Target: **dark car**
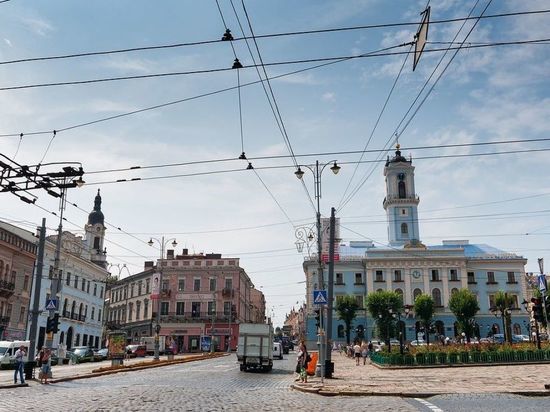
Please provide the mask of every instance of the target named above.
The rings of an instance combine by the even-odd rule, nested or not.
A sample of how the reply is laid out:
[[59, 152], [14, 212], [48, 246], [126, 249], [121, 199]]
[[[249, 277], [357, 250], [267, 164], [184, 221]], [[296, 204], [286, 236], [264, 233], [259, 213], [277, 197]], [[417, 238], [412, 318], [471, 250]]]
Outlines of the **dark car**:
[[94, 351], [90, 348], [85, 346], [81, 346], [77, 347], [73, 347], [71, 351], [73, 359], [78, 363], [95, 361], [94, 355]]
[[144, 357], [147, 355], [147, 351], [146, 346], [142, 345], [128, 345], [126, 348], [126, 352], [127, 356], [132, 358], [135, 357]]

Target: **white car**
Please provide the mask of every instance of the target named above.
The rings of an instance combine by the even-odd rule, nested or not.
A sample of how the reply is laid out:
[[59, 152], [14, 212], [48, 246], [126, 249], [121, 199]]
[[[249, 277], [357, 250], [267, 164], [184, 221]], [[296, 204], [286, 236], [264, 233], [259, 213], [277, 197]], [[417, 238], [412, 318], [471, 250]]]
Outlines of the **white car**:
[[283, 352], [282, 343], [280, 342], [273, 342], [273, 358], [278, 358], [282, 360], [283, 358]]
[[426, 341], [422, 340], [414, 340], [410, 342], [411, 347], [412, 346], [423, 346], [427, 345]]

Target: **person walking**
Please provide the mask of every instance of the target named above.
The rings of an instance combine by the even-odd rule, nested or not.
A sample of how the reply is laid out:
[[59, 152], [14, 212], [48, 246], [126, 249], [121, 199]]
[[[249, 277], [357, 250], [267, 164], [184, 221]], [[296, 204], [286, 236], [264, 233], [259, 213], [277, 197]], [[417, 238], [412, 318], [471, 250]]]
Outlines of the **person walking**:
[[358, 341], [357, 340], [355, 344], [353, 347], [353, 351], [356, 362], [356, 366], [359, 366], [359, 361], [361, 357], [361, 346], [360, 346]]
[[24, 375], [23, 377], [24, 365], [24, 358], [26, 355], [26, 350], [25, 346], [20, 346], [20, 347], [15, 353], [15, 363], [14, 380], [14, 384], [17, 384], [17, 375], [19, 372], [20, 378], [20, 382], [21, 384], [25, 384]]
[[366, 365], [366, 361], [368, 354], [368, 346], [366, 342], [364, 340], [361, 345], [361, 353], [363, 360], [363, 365]]
[[296, 371], [299, 375], [296, 381], [300, 380], [302, 382], [307, 383], [307, 365], [310, 358], [304, 341], [301, 341], [299, 347], [297, 362]]
[[48, 384], [48, 378], [51, 373], [51, 369], [50, 362], [51, 352], [49, 348], [45, 348], [43, 347], [39, 354], [39, 362], [41, 365], [41, 369], [39, 375], [40, 380], [42, 384]]

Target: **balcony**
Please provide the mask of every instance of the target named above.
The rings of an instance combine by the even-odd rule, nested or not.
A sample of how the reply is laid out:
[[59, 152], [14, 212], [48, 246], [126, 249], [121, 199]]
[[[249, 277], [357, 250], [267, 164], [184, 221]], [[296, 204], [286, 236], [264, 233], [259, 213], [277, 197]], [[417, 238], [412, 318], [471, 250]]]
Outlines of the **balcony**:
[[13, 295], [15, 287], [14, 283], [3, 280], [0, 280], [0, 297], [3, 297], [8, 298]]
[[234, 289], [230, 288], [223, 288], [222, 291], [222, 296], [224, 297], [233, 298], [234, 296]]
[[[183, 314], [170, 313], [167, 315], [161, 315], [160, 318], [162, 323], [188, 323], [201, 322], [205, 323], [214, 322], [230, 322], [230, 315], [223, 312], [207, 313], [209, 312], [187, 312]], [[236, 318], [235, 315], [231, 319], [232, 322]]]
[[72, 313], [69, 311], [63, 311], [61, 315], [64, 318], [78, 321], [83, 322], [85, 322], [86, 318], [86, 316], [84, 315], [80, 315], [76, 313]]
[[8, 325], [10, 321], [10, 317], [6, 316], [2, 316], [1, 318], [0, 316], [0, 326], [8, 326]]

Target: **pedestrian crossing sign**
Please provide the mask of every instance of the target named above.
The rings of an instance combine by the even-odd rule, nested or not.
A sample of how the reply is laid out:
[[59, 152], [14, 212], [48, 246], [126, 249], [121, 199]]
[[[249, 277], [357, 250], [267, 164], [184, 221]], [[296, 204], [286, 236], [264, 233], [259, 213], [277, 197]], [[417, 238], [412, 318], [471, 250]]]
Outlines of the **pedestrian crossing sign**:
[[315, 290], [313, 293], [313, 303], [316, 304], [324, 305], [328, 303], [327, 295], [327, 291], [325, 290]]
[[46, 305], [46, 310], [56, 310], [57, 308], [57, 300], [55, 299], [48, 299]]

